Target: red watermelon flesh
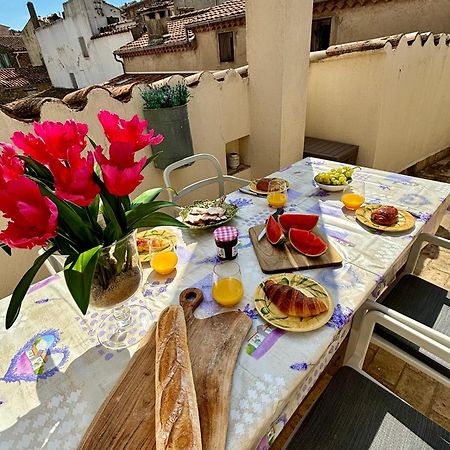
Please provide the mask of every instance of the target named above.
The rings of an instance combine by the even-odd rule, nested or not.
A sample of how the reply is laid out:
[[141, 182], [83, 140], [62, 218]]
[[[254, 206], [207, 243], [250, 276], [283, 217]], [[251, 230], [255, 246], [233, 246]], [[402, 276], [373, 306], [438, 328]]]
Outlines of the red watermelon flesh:
[[282, 229], [279, 223], [271, 216], [270, 215], [266, 225], [266, 235], [269, 241], [272, 245], [275, 245], [283, 243], [285, 241], [285, 237]]
[[318, 224], [319, 216], [315, 214], [283, 214], [279, 216], [278, 220], [280, 224], [284, 231], [288, 232], [292, 228], [310, 231]]
[[310, 257], [315, 257], [319, 256], [323, 254], [327, 251], [328, 245], [321, 239], [313, 233], [309, 231], [291, 228], [289, 232], [289, 239], [294, 249], [303, 254]]

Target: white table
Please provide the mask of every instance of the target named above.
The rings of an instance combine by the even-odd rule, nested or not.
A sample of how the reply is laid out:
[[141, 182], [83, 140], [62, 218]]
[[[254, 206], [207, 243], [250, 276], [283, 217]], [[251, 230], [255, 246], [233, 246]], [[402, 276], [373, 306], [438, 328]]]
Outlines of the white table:
[[[227, 449], [267, 449], [314, 383], [345, 337], [354, 311], [368, 298], [376, 298], [383, 287], [392, 280], [406, 258], [415, 236], [423, 230], [434, 231], [448, 206], [450, 198], [450, 185], [367, 169], [355, 172], [355, 178], [366, 180], [366, 201], [378, 201], [406, 207], [422, 213], [413, 231], [395, 236], [369, 232], [357, 223], [352, 215], [343, 213], [338, 194], [326, 194], [314, 187], [312, 175], [339, 164], [308, 158], [276, 173], [290, 182], [289, 201], [286, 209], [291, 212], [317, 212], [321, 214], [320, 228], [329, 237], [344, 259], [343, 267], [311, 270], [303, 272], [321, 283], [330, 291], [336, 306], [333, 317], [327, 325], [318, 330], [304, 334], [290, 333], [272, 329], [256, 314], [253, 302], [254, 289], [265, 276], [261, 271], [248, 236], [249, 227], [263, 222], [271, 212], [264, 199], [236, 192], [227, 197], [241, 208], [233, 223], [241, 233], [238, 261], [241, 267], [245, 290], [244, 298], [238, 306], [252, 318], [253, 326], [239, 356], [233, 380]], [[122, 372], [136, 348], [115, 352], [106, 350], [97, 344], [95, 330], [101, 314], [92, 310], [84, 317], [80, 315], [61, 277], [57, 274], [35, 285], [26, 297], [18, 320], [9, 331], [1, 330], [0, 387], [0, 449], [75, 449], [93, 417]], [[179, 230], [181, 243], [178, 248], [180, 261], [176, 275], [161, 277], [146, 271], [152, 284], [145, 296], [137, 295], [131, 302], [149, 305], [157, 316], [168, 304], [177, 302], [179, 292], [190, 285], [202, 288], [206, 298], [195, 314], [200, 318], [223, 311], [211, 298], [211, 272], [216, 259], [212, 232], [183, 231], [183, 236]], [[38, 347], [47, 353], [47, 362], [42, 365], [42, 374], [36, 375], [32, 372], [30, 348], [38, 338]], [[8, 301], [2, 300], [0, 304], [0, 319], [3, 327]]]

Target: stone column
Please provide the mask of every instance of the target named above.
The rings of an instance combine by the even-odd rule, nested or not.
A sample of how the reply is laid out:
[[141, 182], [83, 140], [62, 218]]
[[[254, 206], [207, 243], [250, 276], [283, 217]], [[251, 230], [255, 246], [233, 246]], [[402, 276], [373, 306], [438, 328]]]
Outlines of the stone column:
[[250, 136], [249, 141], [252, 171], [252, 175], [256, 177], [266, 175], [302, 158], [305, 124], [311, 29], [313, 0], [246, 0], [247, 53], [249, 72]]

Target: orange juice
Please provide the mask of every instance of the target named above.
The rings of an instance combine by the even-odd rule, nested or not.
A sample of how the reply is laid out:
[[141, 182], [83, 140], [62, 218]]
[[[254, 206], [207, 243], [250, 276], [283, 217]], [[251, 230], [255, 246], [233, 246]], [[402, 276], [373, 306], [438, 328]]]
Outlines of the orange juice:
[[358, 209], [364, 202], [365, 198], [362, 195], [354, 193], [347, 193], [342, 196], [341, 200], [344, 204], [347, 209], [354, 210]]
[[178, 258], [176, 253], [172, 251], [163, 251], [154, 254], [151, 259], [150, 265], [156, 272], [162, 275], [168, 274], [174, 270], [178, 261]]
[[280, 208], [284, 206], [287, 201], [287, 194], [283, 192], [270, 192], [267, 197], [268, 204], [273, 207], [276, 208]]
[[235, 278], [221, 278], [214, 283], [212, 291], [213, 298], [220, 304], [226, 307], [230, 307], [236, 305], [241, 299], [243, 295], [243, 288], [242, 284], [240, 280]]

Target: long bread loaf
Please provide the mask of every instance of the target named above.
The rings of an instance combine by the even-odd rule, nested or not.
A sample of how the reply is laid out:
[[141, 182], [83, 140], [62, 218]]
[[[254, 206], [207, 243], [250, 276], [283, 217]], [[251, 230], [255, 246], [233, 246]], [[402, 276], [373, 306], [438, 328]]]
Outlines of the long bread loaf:
[[181, 306], [173, 305], [165, 309], [161, 314], [157, 325], [156, 338], [155, 383], [156, 396], [155, 407], [155, 414], [156, 450], [202, 450], [200, 425], [197, 402], [188, 348], [185, 318]]

